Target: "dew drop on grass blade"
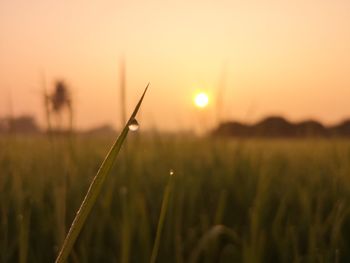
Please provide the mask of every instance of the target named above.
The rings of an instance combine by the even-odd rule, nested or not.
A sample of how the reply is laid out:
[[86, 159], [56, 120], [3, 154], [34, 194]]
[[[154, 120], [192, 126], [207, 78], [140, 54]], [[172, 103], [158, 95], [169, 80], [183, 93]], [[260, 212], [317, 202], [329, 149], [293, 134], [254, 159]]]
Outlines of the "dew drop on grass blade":
[[131, 116], [123, 129], [121, 133], [111, 148], [90, 185], [90, 186], [69, 230], [62, 247], [56, 260], [56, 263], [62, 263], [66, 261], [77, 238], [92, 208], [95, 203], [98, 196], [102, 188], [104, 182], [115, 162], [117, 156], [125, 140], [129, 130], [129, 126], [133, 124], [135, 118], [142, 103], [144, 97], [149, 86], [149, 82], [142, 95]]

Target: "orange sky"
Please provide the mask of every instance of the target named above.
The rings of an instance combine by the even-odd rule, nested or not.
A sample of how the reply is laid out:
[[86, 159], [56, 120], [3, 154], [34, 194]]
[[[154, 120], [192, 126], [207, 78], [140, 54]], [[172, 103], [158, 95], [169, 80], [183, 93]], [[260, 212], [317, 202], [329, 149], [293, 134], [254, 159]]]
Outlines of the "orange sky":
[[[327, 123], [333, 123], [350, 116], [350, 4], [348, 0], [291, 1], [218, 1], [191, 0], [163, 1], [110, 0], [92, 1], [14, 0], [8, 1], [0, 0], [0, 117], [10, 112], [10, 96], [15, 115], [26, 113], [35, 114], [42, 124], [43, 116], [41, 101], [40, 74], [45, 71], [48, 85], [52, 86], [55, 79], [62, 78], [72, 87], [75, 101], [77, 126], [84, 128], [107, 122], [120, 126], [120, 119], [118, 99], [119, 67], [120, 58], [124, 54], [127, 66], [128, 103], [129, 113], [147, 83], [152, 82], [142, 110], [142, 124], [149, 127], [154, 126], [164, 129], [190, 129], [199, 117], [191, 102], [195, 90], [204, 89], [215, 95], [222, 75], [226, 70], [226, 79], [222, 118], [253, 121], [269, 114], [282, 114], [293, 120], [317, 118]], [[208, 110], [206, 118], [210, 119], [214, 109], [213, 105]]]

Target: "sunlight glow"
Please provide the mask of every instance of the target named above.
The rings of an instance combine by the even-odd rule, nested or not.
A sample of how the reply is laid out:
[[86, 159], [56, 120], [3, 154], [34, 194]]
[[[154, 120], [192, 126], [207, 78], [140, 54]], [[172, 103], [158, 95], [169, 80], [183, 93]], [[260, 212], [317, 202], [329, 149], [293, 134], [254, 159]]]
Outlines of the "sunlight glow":
[[195, 105], [200, 108], [204, 108], [208, 105], [209, 101], [209, 97], [206, 93], [202, 92], [201, 92], [197, 94], [196, 93], [194, 100]]

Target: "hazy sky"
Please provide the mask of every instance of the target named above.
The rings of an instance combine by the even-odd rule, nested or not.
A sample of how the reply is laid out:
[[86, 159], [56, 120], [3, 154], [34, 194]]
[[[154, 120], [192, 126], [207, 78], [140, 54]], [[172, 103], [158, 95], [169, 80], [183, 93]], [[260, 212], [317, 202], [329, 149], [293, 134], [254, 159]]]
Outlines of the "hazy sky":
[[41, 98], [41, 74], [45, 72], [48, 87], [52, 88], [54, 80], [62, 78], [72, 87], [76, 111], [77, 126], [84, 128], [107, 122], [120, 126], [119, 95], [119, 73], [120, 59], [124, 54], [127, 70], [128, 108], [130, 112], [147, 83], [152, 82], [142, 110], [142, 125], [169, 129], [191, 128], [195, 122], [202, 118], [210, 122], [215, 106], [208, 107], [205, 117], [199, 115], [192, 102], [193, 94], [198, 90], [206, 90], [214, 96], [221, 80], [226, 76], [222, 114], [223, 118], [253, 121], [270, 114], [282, 114], [293, 120], [317, 118], [327, 123], [334, 123], [350, 115], [350, 0], [290, 1], [263, 1], [259, 0], [243, 1], [205, 1], [201, 0], [171, 1], [102, 0], [98, 1], [68, 0], [57, 1], [49, 0], [0, 0], [0, 116], [7, 115], [12, 107], [15, 114], [32, 113], [43, 123], [43, 110]]

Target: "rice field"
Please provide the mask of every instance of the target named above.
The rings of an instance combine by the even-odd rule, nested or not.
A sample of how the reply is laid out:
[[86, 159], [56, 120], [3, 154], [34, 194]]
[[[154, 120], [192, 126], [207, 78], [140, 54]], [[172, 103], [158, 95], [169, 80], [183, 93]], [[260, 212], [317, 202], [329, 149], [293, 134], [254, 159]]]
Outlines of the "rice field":
[[[69, 262], [150, 262], [153, 247], [164, 194], [170, 174], [173, 174], [173, 185], [169, 197], [156, 262], [350, 262], [350, 141], [313, 139], [297, 140], [244, 140], [203, 138], [175, 135], [149, 134], [134, 132], [129, 135], [93, 209], [85, 224], [69, 258]], [[44, 136], [2, 136], [0, 140], [0, 262], [54, 262], [70, 226], [92, 180], [115, 138], [93, 137], [56, 137], [51, 140]]]

